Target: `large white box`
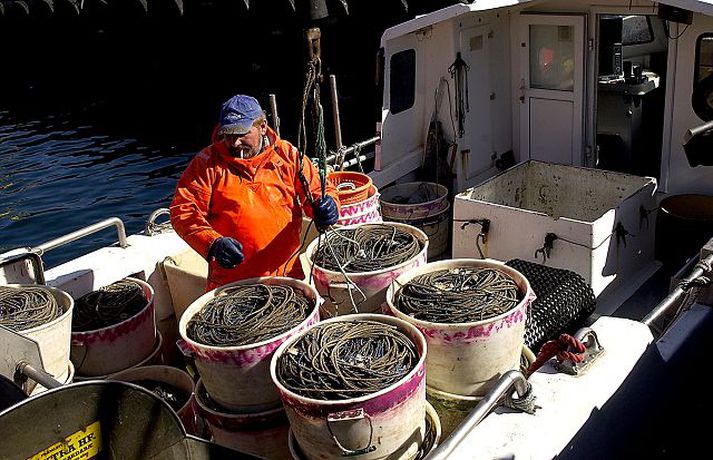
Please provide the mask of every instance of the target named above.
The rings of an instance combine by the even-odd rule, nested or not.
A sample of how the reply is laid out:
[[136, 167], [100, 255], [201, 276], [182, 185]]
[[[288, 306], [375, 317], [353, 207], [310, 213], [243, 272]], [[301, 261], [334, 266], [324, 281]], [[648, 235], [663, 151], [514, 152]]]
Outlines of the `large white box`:
[[[655, 195], [657, 184], [655, 178], [635, 176], [608, 171], [560, 165], [531, 160], [520, 164], [456, 196], [454, 206], [453, 257], [481, 257], [476, 242], [482, 226], [468, 221], [487, 219], [490, 225], [485, 241], [480, 240], [480, 247], [485, 257], [506, 261], [517, 258], [574, 271], [584, 277], [598, 297], [612, 292], [623, 283], [633, 283], [654, 265]], [[543, 259], [543, 248], [548, 233], [556, 234], [547, 258]]]

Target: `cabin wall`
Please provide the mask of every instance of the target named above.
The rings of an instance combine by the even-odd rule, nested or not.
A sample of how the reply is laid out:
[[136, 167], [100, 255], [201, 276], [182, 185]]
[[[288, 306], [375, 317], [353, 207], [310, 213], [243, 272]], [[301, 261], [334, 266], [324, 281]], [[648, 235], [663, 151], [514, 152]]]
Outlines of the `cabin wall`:
[[713, 33], [713, 17], [698, 14], [694, 16], [693, 23], [683, 33], [684, 24], [672, 28], [671, 35], [675, 37], [682, 33], [681, 37], [676, 40], [669, 40], [669, 64], [670, 74], [676, 77], [669, 79], [669, 91], [673, 91], [673, 102], [669, 105], [670, 121], [664, 128], [669, 130], [670, 148], [664, 150], [662, 161], [662, 188], [671, 194], [688, 193], [696, 193], [713, 194], [713, 166], [704, 166], [690, 167], [685, 156], [682, 143], [686, 130], [700, 125], [706, 122], [697, 116], [692, 107], [692, 96], [696, 58], [697, 42], [702, 33]]

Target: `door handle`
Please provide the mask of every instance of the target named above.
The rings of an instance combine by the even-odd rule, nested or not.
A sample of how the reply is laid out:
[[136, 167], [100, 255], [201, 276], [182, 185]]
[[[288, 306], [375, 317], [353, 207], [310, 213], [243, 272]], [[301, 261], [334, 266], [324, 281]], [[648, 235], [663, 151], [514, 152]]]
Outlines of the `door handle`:
[[526, 103], [525, 102], [527, 86], [526, 85], [524, 79], [521, 80], [521, 85], [519, 89], [520, 91], [520, 95], [519, 99], [522, 104]]

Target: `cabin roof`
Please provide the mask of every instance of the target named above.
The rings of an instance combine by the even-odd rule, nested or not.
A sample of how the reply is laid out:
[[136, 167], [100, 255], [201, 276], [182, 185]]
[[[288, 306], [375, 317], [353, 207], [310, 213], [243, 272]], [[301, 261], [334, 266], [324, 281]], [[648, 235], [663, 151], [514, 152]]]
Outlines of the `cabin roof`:
[[[539, 0], [475, 0], [469, 4], [456, 4], [400, 24], [390, 28], [385, 31], [382, 37], [382, 47], [385, 41], [414, 32], [418, 30], [471, 12], [485, 11], [515, 6], [538, 1]], [[691, 11], [713, 16], [713, 0], [667, 0], [658, 2], [659, 3], [680, 7]]]

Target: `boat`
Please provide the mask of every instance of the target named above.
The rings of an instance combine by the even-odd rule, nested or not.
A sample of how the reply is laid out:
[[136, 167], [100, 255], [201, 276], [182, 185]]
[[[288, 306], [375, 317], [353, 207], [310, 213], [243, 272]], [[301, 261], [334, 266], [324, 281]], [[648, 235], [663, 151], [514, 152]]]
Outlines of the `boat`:
[[[519, 259], [576, 272], [587, 280], [596, 296], [596, 309], [576, 335], [588, 348], [583, 363], [549, 361], [528, 377], [517, 371], [507, 372], [446, 440], [430, 453], [427, 459], [680, 457], [707, 453], [706, 424], [700, 422], [713, 408], [705, 393], [704, 369], [713, 338], [710, 281], [713, 258], [713, 147], [713, 3], [701, 0], [567, 0], [479, 0], [451, 5], [387, 29], [381, 38], [384, 82], [380, 135], [352, 148], [341, 147], [329, 159], [343, 161], [346, 155], [357, 153], [346, 165], [374, 161], [370, 176], [377, 188], [421, 179], [445, 184], [453, 197], [452, 258]], [[175, 312], [186, 307], [201, 288], [206, 266], [162, 220], [166, 209], [151, 214], [143, 233], [126, 236], [121, 220], [113, 217], [32, 248], [20, 248], [0, 256], [5, 283], [45, 283], [77, 296], [129, 276], [145, 280], [155, 288], [157, 326], [170, 350], [177, 337]], [[108, 228], [117, 230], [118, 243], [45, 270], [41, 254]], [[521, 397], [534, 394], [534, 414], [500, 406], [504, 394]], [[375, 151], [360, 155], [372, 143]]]

